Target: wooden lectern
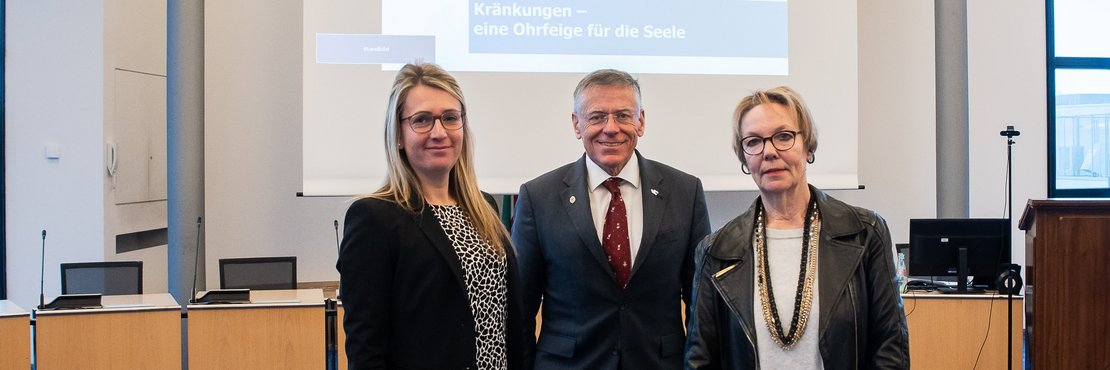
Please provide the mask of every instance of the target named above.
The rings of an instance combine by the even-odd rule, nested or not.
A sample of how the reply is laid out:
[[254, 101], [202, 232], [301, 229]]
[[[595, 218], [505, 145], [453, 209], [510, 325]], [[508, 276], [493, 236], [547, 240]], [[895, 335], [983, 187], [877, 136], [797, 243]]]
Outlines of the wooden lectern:
[[30, 322], [29, 313], [12, 302], [5, 300], [0, 300], [0, 369], [26, 369], [30, 367]]
[[37, 368], [42, 370], [59, 369], [181, 369], [182, 348], [181, 343], [181, 307], [168, 292], [132, 295], [106, 295], [102, 297], [103, 308], [93, 309], [53, 310], [37, 310]]
[[188, 366], [193, 369], [315, 369], [325, 368], [324, 296], [320, 289], [303, 289], [299, 290], [250, 290], [250, 304], [220, 304], [200, 305], [192, 304], [188, 306]]
[[1026, 326], [1029, 340], [1027, 352], [1034, 369], [1103, 369], [1110, 364], [1110, 342], [1105, 338], [1110, 331], [1110, 285], [1106, 276], [1110, 271], [1110, 200], [1029, 200], [1018, 227], [1026, 232], [1026, 258], [1025, 289]]

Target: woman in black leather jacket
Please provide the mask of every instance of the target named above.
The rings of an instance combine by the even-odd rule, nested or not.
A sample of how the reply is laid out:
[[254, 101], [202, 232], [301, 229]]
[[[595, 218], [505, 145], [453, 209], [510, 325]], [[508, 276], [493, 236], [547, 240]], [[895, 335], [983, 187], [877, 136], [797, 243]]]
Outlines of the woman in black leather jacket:
[[744, 172], [751, 175], [761, 193], [750, 209], [705, 239], [697, 249], [693, 304], [688, 324], [686, 363], [687, 369], [777, 369], [781, 368], [844, 369], [909, 369], [908, 331], [895, 277], [893, 250], [886, 222], [875, 212], [843, 203], [807, 184], [806, 165], [813, 162], [818, 142], [810, 115], [799, 95], [786, 86], [757, 92], [741, 100], [733, 116], [734, 148]]

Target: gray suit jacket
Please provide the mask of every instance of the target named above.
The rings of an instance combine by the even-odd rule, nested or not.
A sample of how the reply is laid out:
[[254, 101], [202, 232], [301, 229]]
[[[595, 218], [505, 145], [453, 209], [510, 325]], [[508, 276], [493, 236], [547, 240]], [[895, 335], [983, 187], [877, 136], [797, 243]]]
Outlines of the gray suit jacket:
[[694, 266], [694, 251], [698, 242], [711, 231], [701, 182], [695, 177], [639, 155], [643, 204], [643, 235], [627, 287], [620, 287], [602, 249], [591, 215], [587, 181], [586, 156], [526, 183], [520, 188], [512, 234], [520, 266], [525, 329], [536, 326], [531, 321], [542, 303], [542, 327], [534, 352], [535, 369], [679, 369], [682, 365], [682, 351], [685, 338], [680, 299], [689, 302]]

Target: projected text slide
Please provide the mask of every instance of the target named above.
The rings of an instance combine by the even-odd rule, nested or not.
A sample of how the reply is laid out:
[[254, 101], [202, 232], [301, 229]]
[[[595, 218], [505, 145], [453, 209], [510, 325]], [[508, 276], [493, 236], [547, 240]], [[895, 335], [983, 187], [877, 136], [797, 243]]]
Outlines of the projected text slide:
[[[788, 75], [788, 30], [786, 1], [721, 0], [686, 2], [643, 0], [584, 1], [580, 0], [527, 0], [496, 2], [482, 1], [382, 0], [382, 36], [428, 36], [434, 39], [435, 53], [419, 59], [432, 60], [452, 71], [529, 72], [587, 72], [603, 66], [645, 73], [752, 75]], [[384, 63], [383, 68], [394, 71], [401, 63]]]
[[587, 55], [627, 55], [654, 56], [787, 58], [786, 2], [718, 1], [677, 2], [671, 1], [564, 1], [495, 2], [475, 1], [470, 2], [469, 50], [473, 53]]

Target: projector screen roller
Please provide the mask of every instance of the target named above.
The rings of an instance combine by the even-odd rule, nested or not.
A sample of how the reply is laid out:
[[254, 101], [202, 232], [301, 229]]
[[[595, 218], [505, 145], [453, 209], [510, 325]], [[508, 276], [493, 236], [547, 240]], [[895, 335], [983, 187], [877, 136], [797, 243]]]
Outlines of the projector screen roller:
[[857, 188], [857, 75], [856, 8], [855, 0], [814, 1], [591, 1], [573, 0], [473, 1], [339, 0], [305, 2], [303, 29], [303, 194], [344, 196], [369, 193], [382, 185], [385, 172], [383, 140], [385, 109], [394, 74], [405, 63], [419, 61], [439, 63], [459, 80], [467, 101], [468, 130], [473, 130], [479, 185], [488, 193], [514, 194], [521, 183], [584, 155], [583, 145], [574, 136], [571, 120], [574, 86], [588, 72], [605, 67], [630, 71], [641, 83], [645, 114], [645, 133], [638, 143], [641, 154], [701, 177], [707, 191], [755, 189], [731, 149], [731, 114], [740, 98], [757, 89], [788, 85], [801, 92], [815, 117], [820, 143], [816, 162], [808, 167], [810, 182], [825, 188]]

